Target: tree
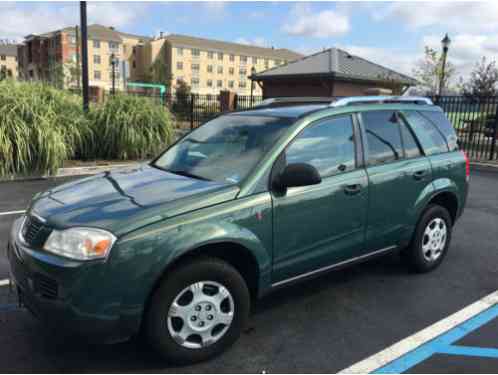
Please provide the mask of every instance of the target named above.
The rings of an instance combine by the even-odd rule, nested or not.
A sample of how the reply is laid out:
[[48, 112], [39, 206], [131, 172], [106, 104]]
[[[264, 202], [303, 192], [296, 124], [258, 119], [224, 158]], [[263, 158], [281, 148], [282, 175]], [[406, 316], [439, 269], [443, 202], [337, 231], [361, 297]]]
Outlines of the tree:
[[[416, 66], [413, 70], [413, 74], [417, 80], [421, 82], [421, 84], [429, 95], [437, 95], [442, 73], [442, 55], [435, 50], [427, 46], [426, 45], [425, 50], [424, 58], [417, 62]], [[450, 82], [455, 73], [455, 67], [448, 60], [445, 65], [445, 69], [443, 87], [447, 89]]]
[[467, 81], [465, 83], [461, 78], [461, 88], [464, 95], [470, 97], [476, 98], [480, 97], [493, 96], [497, 94], [498, 74], [498, 69], [494, 60], [487, 63], [486, 57], [482, 57], [481, 61], [476, 63], [474, 69], [471, 73]]
[[177, 83], [176, 92], [178, 96], [188, 96], [191, 92], [191, 87], [182, 79], [180, 79]]

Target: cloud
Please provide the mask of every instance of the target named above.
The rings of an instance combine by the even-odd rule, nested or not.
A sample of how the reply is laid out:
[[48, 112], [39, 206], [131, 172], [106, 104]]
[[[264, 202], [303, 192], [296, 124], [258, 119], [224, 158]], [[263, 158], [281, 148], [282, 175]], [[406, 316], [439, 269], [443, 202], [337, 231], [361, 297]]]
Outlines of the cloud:
[[460, 2], [456, 1], [448, 2], [437, 1], [429, 2], [403, 2], [390, 3], [388, 6], [370, 6], [371, 14], [374, 20], [380, 21], [384, 21], [388, 19], [393, 19], [411, 29], [437, 26], [460, 32], [467, 31], [477, 32], [478, 31], [489, 31], [498, 29], [498, 1], [470, 2]]
[[[0, 3], [0, 34], [3, 38], [14, 39], [21, 42], [25, 35], [32, 34], [36, 34], [56, 30], [65, 27], [79, 24], [79, 3], [40, 3], [36, 4], [28, 3]], [[147, 5], [140, 3], [105, 3], [88, 3], [87, 10], [89, 24], [94, 23], [99, 23], [108, 26], [113, 26], [117, 28], [122, 28], [131, 25], [146, 12]]]
[[306, 4], [298, 3], [291, 10], [289, 20], [282, 26], [282, 30], [288, 34], [294, 36], [308, 36], [320, 38], [339, 36], [346, 34], [350, 31], [350, 26], [349, 17], [346, 15], [333, 10], [325, 10], [317, 12], [313, 12], [310, 6]]
[[262, 37], [246, 38], [240, 37], [242, 38], [238, 38], [234, 41], [237, 43], [262, 47], [268, 47], [271, 45], [270, 44], [266, 39]]

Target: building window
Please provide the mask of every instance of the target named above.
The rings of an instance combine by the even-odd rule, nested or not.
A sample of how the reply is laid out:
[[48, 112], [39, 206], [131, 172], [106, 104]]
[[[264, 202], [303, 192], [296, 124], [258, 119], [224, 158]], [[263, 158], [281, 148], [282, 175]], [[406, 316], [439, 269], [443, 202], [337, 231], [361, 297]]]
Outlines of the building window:
[[208, 57], [209, 59], [213, 59], [214, 57], [214, 52], [210, 51], [208, 51]]
[[217, 83], [217, 87], [220, 88], [221, 88], [223, 84], [222, 80], [218, 80]]
[[240, 56], [240, 60], [241, 64], [243, 64], [247, 63], [247, 56]]
[[212, 87], [213, 85], [213, 81], [209, 79], [208, 81], [207, 79], [207, 85], [208, 87]]
[[192, 56], [195, 57], [199, 57], [200, 55], [200, 50], [198, 49], [192, 49], [191, 52]]
[[208, 65], [207, 67], [207, 71], [208, 73], [212, 73], [213, 71], [213, 66], [212, 65]]
[[199, 86], [199, 79], [197, 78], [192, 78], [191, 82], [191, 86], [195, 88], [198, 88]]
[[98, 40], [94, 40], [92, 41], [93, 43], [93, 48], [100, 48], [100, 41]]
[[[115, 79], [116, 81], [120, 79], [120, 72], [116, 70], [115, 73]], [[113, 75], [112, 69], [109, 73], [109, 80], [112, 81]]]
[[96, 64], [101, 64], [101, 56], [99, 55], [93, 55], [93, 63]]
[[197, 71], [197, 73], [200, 69], [200, 65], [198, 64], [193, 64], [191, 65], [192, 71]]
[[235, 55], [234, 54], [230, 54], [229, 59], [230, 62], [234, 62], [235, 60]]
[[218, 60], [222, 61], [223, 59], [223, 53], [219, 52], [218, 51], [217, 58], [218, 56]]
[[183, 70], [183, 63], [184, 62], [178, 61], [176, 65], [176, 66], [178, 70]]
[[234, 75], [234, 68], [232, 67], [229, 68], [229, 73], [230, 75]]
[[94, 80], [100, 80], [101, 78], [101, 72], [97, 70], [95, 70], [94, 73]]
[[176, 48], [177, 54], [179, 56], [183, 56], [183, 48], [179, 47]]
[[244, 81], [240, 81], [239, 84], [239, 88], [246, 88], [246, 82]]
[[244, 76], [248, 75], [247, 74], [247, 70], [246, 69], [242, 69], [242, 67], [239, 71], [239, 75]]
[[115, 51], [119, 49], [119, 43], [110, 41], [111, 42], [108, 42], [109, 49], [112, 51]]
[[217, 73], [219, 74], [223, 74], [223, 66], [218, 66], [217, 69]]
[[256, 57], [252, 57], [252, 64], [254, 64], [254, 65], [258, 63], [258, 58]]
[[0, 58], [1, 61], [5, 61], [6, 59], [6, 55], [1, 55]]
[[234, 88], [234, 81], [229, 81], [228, 84], [229, 89], [230, 88]]
[[176, 81], [176, 85], [179, 86], [182, 84], [183, 78], [184, 77], [179, 76]]

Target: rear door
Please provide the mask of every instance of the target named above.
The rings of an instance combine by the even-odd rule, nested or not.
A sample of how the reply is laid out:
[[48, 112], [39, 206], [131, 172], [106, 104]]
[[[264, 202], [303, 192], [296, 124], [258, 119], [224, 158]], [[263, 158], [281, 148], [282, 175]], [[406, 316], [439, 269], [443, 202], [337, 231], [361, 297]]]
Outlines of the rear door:
[[360, 116], [362, 126], [369, 187], [368, 223], [366, 233], [367, 252], [405, 245], [410, 238], [416, 221], [416, 213], [415, 206], [423, 190], [428, 188], [431, 183], [432, 173], [430, 162], [423, 154], [421, 148], [412, 131], [395, 110], [381, 110], [377, 111], [362, 112]]

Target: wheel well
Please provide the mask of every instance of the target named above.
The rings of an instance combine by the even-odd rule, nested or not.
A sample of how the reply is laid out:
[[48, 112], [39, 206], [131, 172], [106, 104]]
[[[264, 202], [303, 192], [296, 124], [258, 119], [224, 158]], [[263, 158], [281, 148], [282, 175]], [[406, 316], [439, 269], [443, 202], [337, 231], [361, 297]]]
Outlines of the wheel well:
[[450, 214], [453, 223], [455, 222], [458, 210], [458, 200], [454, 193], [447, 192], [442, 192], [433, 197], [429, 202], [429, 204], [436, 204], [446, 208]]
[[200, 256], [206, 256], [220, 259], [232, 265], [241, 275], [245, 281], [250, 292], [252, 298], [257, 297], [259, 285], [259, 267], [255, 257], [247, 248], [239, 244], [231, 242], [221, 242], [223, 243], [218, 243], [201, 246], [182, 255], [166, 268], [170, 269], [184, 263], [193, 261]]

